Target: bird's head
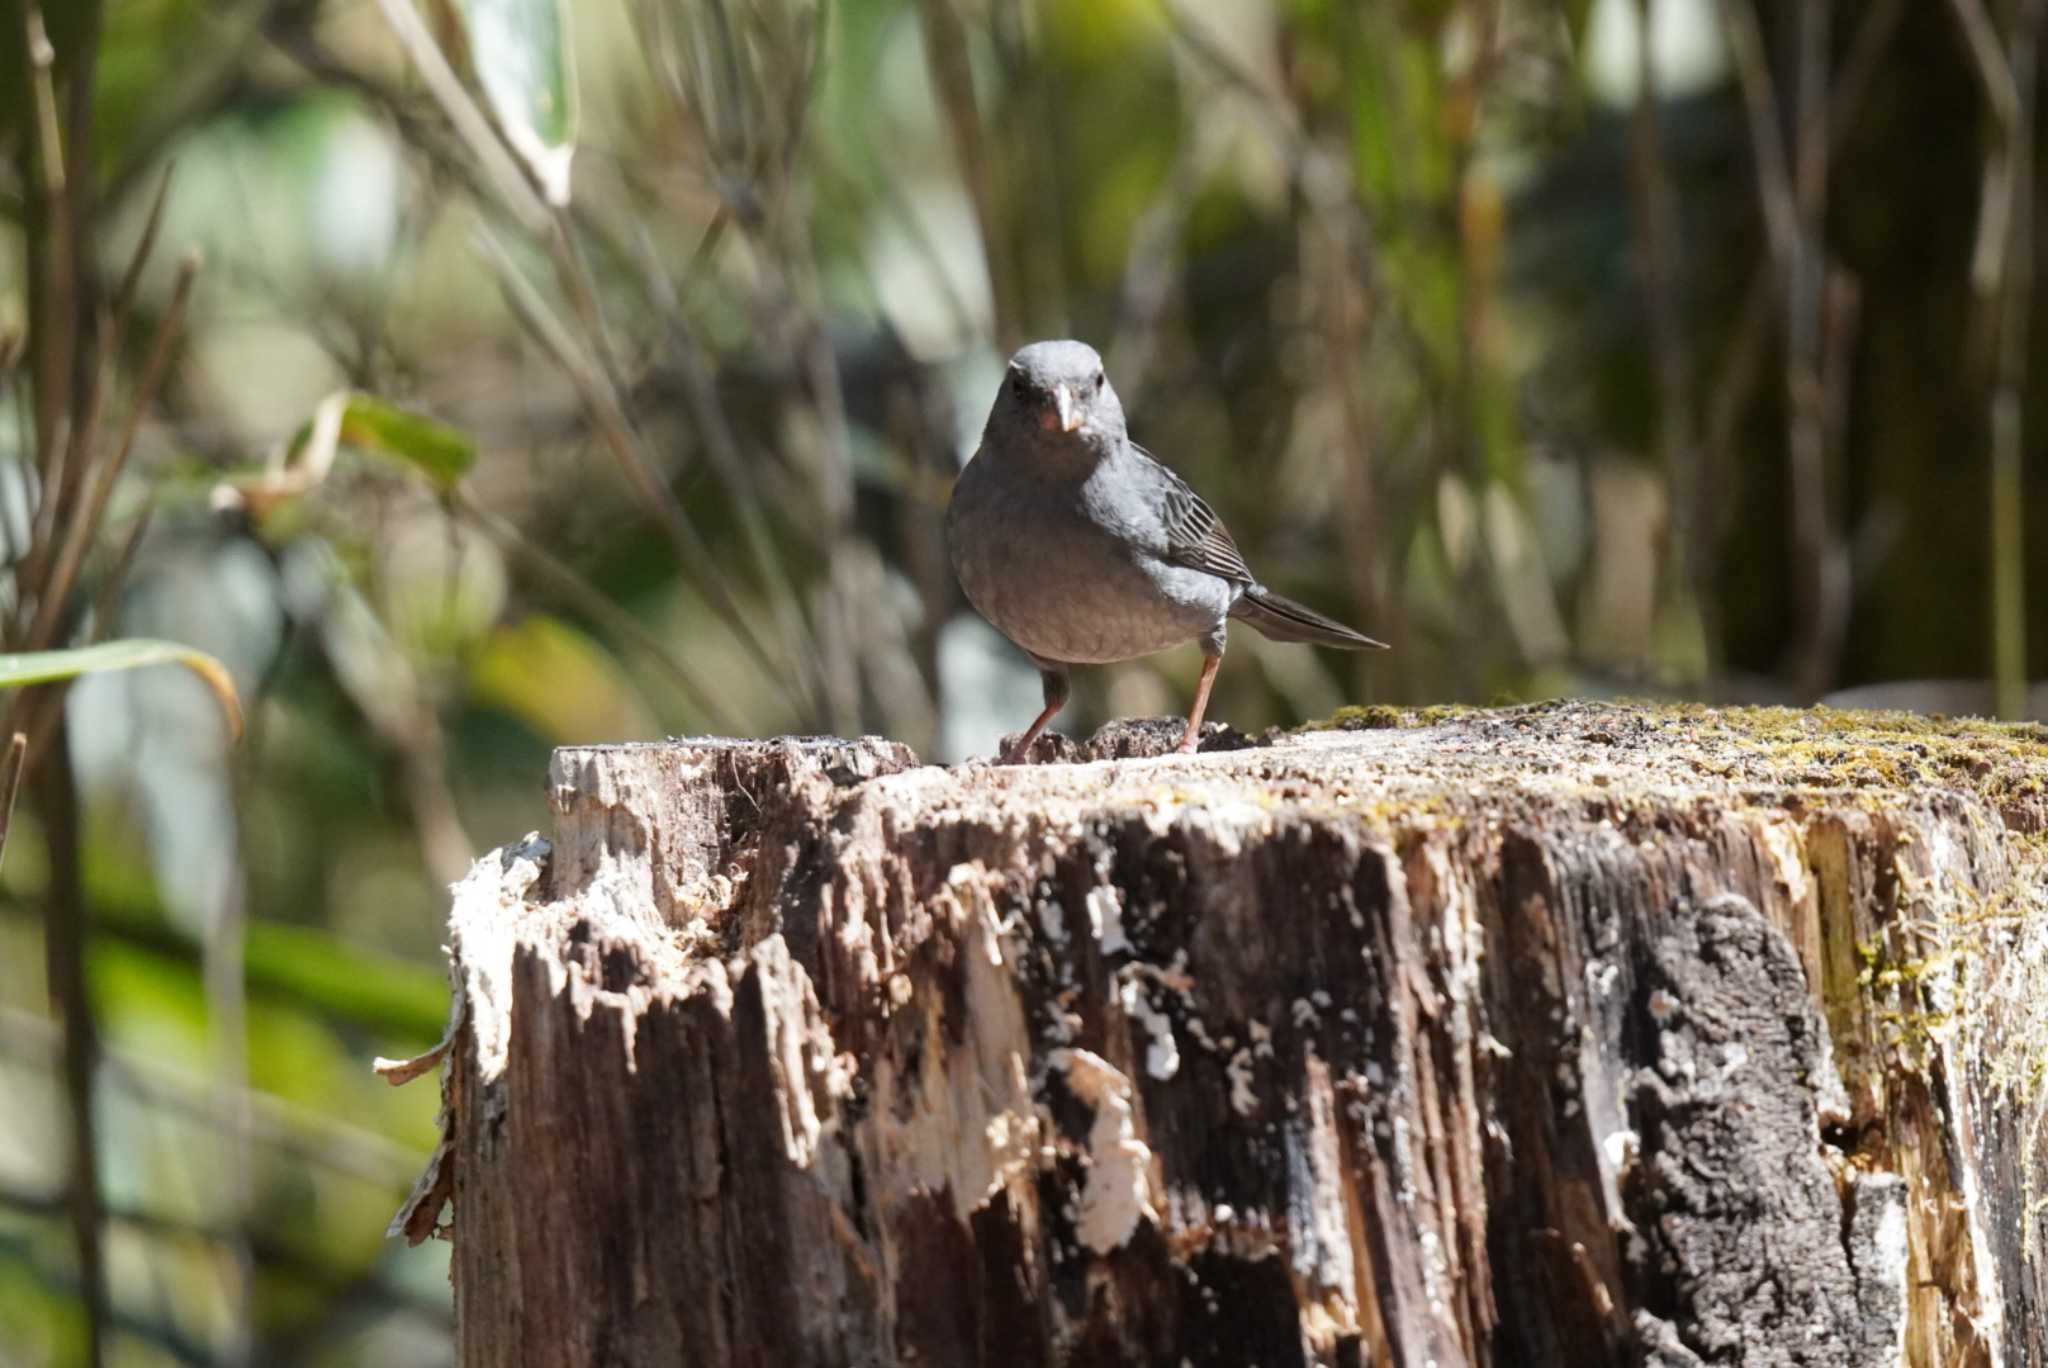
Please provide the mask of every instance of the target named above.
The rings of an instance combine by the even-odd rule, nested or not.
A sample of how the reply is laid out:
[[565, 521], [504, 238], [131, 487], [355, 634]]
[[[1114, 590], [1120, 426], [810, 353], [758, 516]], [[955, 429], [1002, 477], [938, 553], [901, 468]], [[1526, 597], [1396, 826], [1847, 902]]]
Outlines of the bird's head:
[[1058, 340], [1033, 343], [1013, 355], [991, 415], [991, 428], [998, 424], [1034, 436], [1038, 442], [1095, 444], [1122, 440], [1126, 421], [1118, 397], [1106, 379], [1101, 358], [1093, 348], [1078, 341]]

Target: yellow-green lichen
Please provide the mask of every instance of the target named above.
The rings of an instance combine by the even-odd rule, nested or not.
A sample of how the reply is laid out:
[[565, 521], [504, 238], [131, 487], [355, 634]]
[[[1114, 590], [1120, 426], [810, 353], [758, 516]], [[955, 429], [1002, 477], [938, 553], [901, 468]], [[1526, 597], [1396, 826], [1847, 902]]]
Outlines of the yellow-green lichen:
[[[1491, 749], [1534, 743], [1552, 789], [1604, 804], [1610, 819], [1625, 827], [1636, 799], [1661, 788], [1655, 808], [1670, 802], [1669, 784], [1708, 779], [1717, 803], [1776, 806], [1814, 815], [1851, 810], [1884, 817], [1897, 845], [1898, 916], [1880, 942], [1842, 946], [1823, 966], [1823, 998], [1839, 1036], [1851, 1031], [1863, 993], [1875, 1000], [1876, 1046], [1910, 1068], [1925, 1068], [1936, 1051], [1950, 1049], [2002, 1103], [2027, 1108], [2031, 1126], [2048, 1120], [2048, 922], [2048, 726], [1897, 712], [1636, 701], [1561, 701], [1504, 708], [1360, 706], [1343, 709], [1313, 728], [1392, 731], [1441, 726], [1454, 735], [1469, 726]], [[1968, 851], [1952, 850], [1938, 860], [1915, 840], [1914, 831], [1949, 825], [1962, 799]], [[1816, 842], [1809, 824], [1805, 850], [1818, 878], [1847, 879], [1849, 852]], [[1447, 744], [1442, 761], [1446, 785], [1502, 782], [1500, 773], [1472, 769], [1469, 754]], [[1413, 821], [1415, 799], [1361, 803], [1372, 826]], [[1844, 902], [1852, 895], [1845, 885], [1830, 895]]]
[[1306, 724], [1305, 730], [1382, 730], [1426, 727], [1472, 715], [1482, 710], [1463, 705], [1434, 705], [1403, 707], [1387, 705], [1346, 705], [1327, 718]]

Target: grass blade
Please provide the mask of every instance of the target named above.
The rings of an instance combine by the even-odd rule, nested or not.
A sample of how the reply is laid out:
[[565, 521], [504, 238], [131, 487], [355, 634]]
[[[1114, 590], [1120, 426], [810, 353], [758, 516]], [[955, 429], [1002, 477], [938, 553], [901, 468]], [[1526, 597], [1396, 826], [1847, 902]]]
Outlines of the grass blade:
[[239, 697], [227, 668], [215, 657], [180, 643], [149, 639], [125, 639], [79, 648], [0, 655], [0, 688], [14, 688], [69, 680], [84, 675], [173, 664], [189, 669], [212, 689], [228, 722], [231, 738], [239, 739], [244, 723]]

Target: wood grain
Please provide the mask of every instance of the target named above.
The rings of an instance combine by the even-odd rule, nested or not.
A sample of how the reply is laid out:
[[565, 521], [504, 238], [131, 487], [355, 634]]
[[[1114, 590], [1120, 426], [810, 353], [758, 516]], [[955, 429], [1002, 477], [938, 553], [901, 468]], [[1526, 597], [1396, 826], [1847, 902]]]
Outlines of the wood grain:
[[549, 778], [557, 830], [479, 863], [452, 917], [458, 1013], [445, 1081], [444, 1152], [396, 1227], [450, 1235], [464, 1364], [1873, 1365], [2048, 1365], [2043, 1071], [2048, 1071], [2048, 732], [1897, 716], [1567, 704], [1488, 711], [1354, 714], [1348, 725], [1185, 758], [1158, 757], [1178, 723], [1137, 724], [1053, 750], [1083, 763], [940, 769], [879, 741], [687, 742], [560, 751]]

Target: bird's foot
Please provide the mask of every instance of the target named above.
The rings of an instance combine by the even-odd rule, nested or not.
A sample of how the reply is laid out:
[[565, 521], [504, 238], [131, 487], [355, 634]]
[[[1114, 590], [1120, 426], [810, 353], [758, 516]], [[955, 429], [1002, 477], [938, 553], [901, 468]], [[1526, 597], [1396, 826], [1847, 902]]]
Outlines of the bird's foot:
[[999, 746], [997, 763], [1001, 765], [1023, 765], [1072, 762], [1077, 759], [1075, 743], [1063, 736], [1053, 732], [1041, 732], [1033, 736], [1007, 736]]

